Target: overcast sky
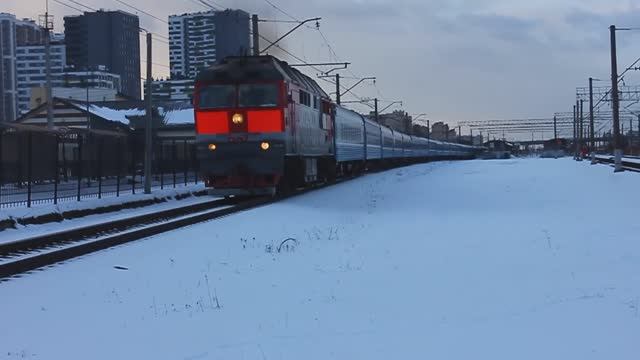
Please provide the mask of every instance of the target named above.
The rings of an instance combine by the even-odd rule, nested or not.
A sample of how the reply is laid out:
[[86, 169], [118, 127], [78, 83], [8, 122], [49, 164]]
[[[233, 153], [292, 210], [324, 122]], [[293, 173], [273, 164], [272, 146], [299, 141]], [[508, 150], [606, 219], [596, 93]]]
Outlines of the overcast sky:
[[[354, 91], [359, 96], [404, 101], [404, 109], [412, 114], [427, 113], [429, 118], [448, 121], [534, 117], [550, 117], [557, 111], [571, 111], [576, 86], [586, 86], [588, 77], [609, 78], [609, 25], [640, 26], [640, 7], [637, 1], [623, 0], [302, 0], [270, 0], [296, 18], [322, 17], [320, 28], [340, 60], [352, 62], [351, 72], [342, 72], [346, 76], [378, 76], [377, 85], [363, 84]], [[288, 50], [304, 59], [314, 62], [330, 61], [335, 59], [317, 30], [303, 28], [292, 35], [284, 44]], [[123, 0], [164, 19], [170, 14], [203, 10], [196, 0]], [[218, 6], [243, 9], [266, 19], [288, 19], [264, 0], [218, 0], [210, 2]], [[640, 32], [619, 33], [619, 59], [621, 69], [630, 64], [640, 55]], [[20, 17], [34, 17], [44, 11], [45, 0], [2, 0], [0, 10], [13, 13]], [[115, 0], [76, 0], [94, 8], [121, 9], [137, 13]], [[50, 11], [55, 17], [57, 31], [62, 29], [62, 16], [78, 13], [51, 0]], [[168, 25], [139, 13], [143, 26], [166, 36]], [[261, 30], [272, 39], [286, 32], [291, 24], [280, 24], [269, 27], [265, 23]], [[168, 64], [168, 44], [156, 43], [154, 62]], [[157, 65], [154, 69], [156, 76], [168, 74], [166, 68]], [[321, 83], [327, 91], [332, 91], [331, 84]], [[627, 84], [633, 81], [633, 77], [628, 77]], [[346, 85], [354, 80], [345, 79]]]

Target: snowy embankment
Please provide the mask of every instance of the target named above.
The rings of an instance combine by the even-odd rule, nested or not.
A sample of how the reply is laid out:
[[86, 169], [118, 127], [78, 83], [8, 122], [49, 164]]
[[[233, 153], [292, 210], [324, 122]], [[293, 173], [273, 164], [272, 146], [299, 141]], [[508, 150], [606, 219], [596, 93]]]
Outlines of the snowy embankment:
[[[57, 204], [40, 204], [31, 208], [21, 207], [0, 209], [0, 222], [8, 222], [15, 228], [8, 228], [0, 227], [0, 242], [14, 241], [38, 235], [66, 230], [75, 227], [88, 226], [94, 224], [135, 216], [212, 200], [209, 196], [195, 197], [194, 195], [205, 191], [204, 185], [198, 184], [172, 189], [156, 189], [150, 194], [139, 193], [135, 194], [125, 194], [118, 197], [109, 197], [101, 199], [87, 199], [80, 201], [65, 202]], [[22, 225], [21, 222], [27, 222], [29, 225]]]
[[165, 234], [63, 264], [1, 284], [0, 358], [53, 359], [558, 359], [635, 359], [640, 352], [640, 266], [638, 173], [613, 174], [610, 169], [566, 160], [530, 160], [476, 161], [419, 165], [372, 175], [272, 205]]

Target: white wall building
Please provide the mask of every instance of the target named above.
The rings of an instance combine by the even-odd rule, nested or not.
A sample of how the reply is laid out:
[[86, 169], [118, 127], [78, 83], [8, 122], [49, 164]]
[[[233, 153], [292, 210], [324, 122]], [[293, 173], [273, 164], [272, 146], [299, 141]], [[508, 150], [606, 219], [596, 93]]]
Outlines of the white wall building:
[[[20, 115], [30, 111], [31, 93], [31, 89], [46, 86], [45, 45], [30, 45], [28, 46], [18, 46], [16, 49], [16, 55], [18, 110]], [[63, 86], [61, 76], [66, 65], [66, 51], [64, 43], [52, 43], [50, 48], [51, 58], [51, 66], [52, 86], [57, 87]]]
[[61, 75], [61, 84], [65, 87], [80, 87], [85, 88], [85, 87], [101, 89], [113, 89], [120, 93], [121, 89], [121, 77], [120, 75], [108, 72], [105, 67], [102, 66], [97, 69], [89, 71], [70, 71], [68, 70]]
[[43, 41], [44, 31], [32, 20], [28, 19], [18, 20], [15, 15], [6, 13], [0, 13], [0, 121], [14, 121], [18, 116], [18, 88], [16, 72], [16, 48], [21, 45], [37, 44]]
[[173, 15], [169, 17], [170, 59], [171, 74], [172, 78], [180, 78], [182, 77], [195, 78], [199, 69], [213, 65], [216, 61], [215, 42], [215, 11], [178, 15]]
[[[190, 79], [183, 79], [181, 80], [154, 80], [152, 83], [152, 98], [156, 101], [191, 101], [194, 91], [195, 81]], [[147, 85], [145, 81], [145, 95]]]
[[249, 31], [250, 15], [242, 10], [226, 10], [222, 11], [211, 11], [169, 16], [170, 57], [171, 79], [189, 78], [194, 80], [200, 70], [214, 65], [218, 60], [228, 56], [237, 55], [247, 55], [250, 50]]

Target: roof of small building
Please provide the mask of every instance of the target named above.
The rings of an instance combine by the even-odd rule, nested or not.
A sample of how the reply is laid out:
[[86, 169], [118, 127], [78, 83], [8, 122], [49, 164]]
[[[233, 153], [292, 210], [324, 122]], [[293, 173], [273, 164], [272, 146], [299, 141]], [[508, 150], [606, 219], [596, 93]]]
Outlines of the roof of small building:
[[[129, 128], [134, 128], [132, 120], [146, 117], [146, 103], [141, 100], [110, 101], [86, 102], [77, 100], [73, 100], [58, 98], [54, 98], [55, 102], [64, 104], [84, 113], [88, 111], [91, 115], [102, 119], [106, 121], [114, 122]], [[153, 114], [155, 118], [161, 117], [163, 126], [172, 126], [193, 127], [195, 122], [193, 106], [188, 101], [165, 101], [154, 103], [154, 110]], [[16, 123], [33, 117], [47, 107], [45, 103], [32, 110], [17, 120]]]

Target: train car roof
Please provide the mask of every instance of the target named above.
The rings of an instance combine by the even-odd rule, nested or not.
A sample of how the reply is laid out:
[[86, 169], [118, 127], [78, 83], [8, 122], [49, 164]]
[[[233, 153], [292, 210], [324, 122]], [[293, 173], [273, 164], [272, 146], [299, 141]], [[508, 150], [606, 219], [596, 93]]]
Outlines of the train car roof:
[[316, 81], [292, 67], [287, 63], [276, 58], [270, 55], [262, 56], [239, 56], [227, 57], [220, 63], [200, 72], [195, 81], [210, 82], [245, 82], [249, 80], [262, 81], [275, 81], [284, 80], [289, 81], [314, 94], [329, 101], [330, 99], [329, 95], [318, 85]]

